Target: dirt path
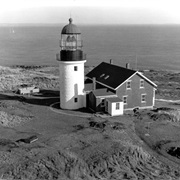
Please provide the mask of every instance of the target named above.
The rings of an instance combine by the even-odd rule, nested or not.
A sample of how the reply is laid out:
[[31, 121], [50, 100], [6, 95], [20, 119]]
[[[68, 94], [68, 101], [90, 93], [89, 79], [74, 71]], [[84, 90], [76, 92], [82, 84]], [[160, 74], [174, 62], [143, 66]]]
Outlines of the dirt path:
[[157, 101], [169, 102], [176, 103], [180, 102], [180, 100], [173, 100], [161, 99], [154, 99]]

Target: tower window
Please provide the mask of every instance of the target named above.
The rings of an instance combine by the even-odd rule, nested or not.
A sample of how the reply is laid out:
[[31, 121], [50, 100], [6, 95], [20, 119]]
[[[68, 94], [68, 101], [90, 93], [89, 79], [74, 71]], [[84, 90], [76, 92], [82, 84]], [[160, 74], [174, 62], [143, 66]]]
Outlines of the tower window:
[[76, 66], [74, 66], [74, 71], [78, 71], [78, 67]]
[[75, 103], [78, 102], [78, 98], [74, 98], [74, 101]]

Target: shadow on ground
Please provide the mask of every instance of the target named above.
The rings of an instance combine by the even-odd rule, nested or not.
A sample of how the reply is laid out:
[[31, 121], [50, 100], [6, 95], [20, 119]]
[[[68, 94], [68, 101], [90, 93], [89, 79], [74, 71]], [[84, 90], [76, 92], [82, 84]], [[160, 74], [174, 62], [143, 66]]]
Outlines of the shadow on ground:
[[[70, 113], [74, 112], [87, 113], [85, 114], [89, 113], [92, 114], [92, 111], [90, 109], [84, 108], [79, 108], [81, 109], [73, 110], [64, 110], [65, 111], [68, 113], [68, 112], [72, 112]], [[57, 100], [56, 102], [58, 103], [53, 104], [52, 107], [53, 108], [57, 110], [62, 110], [64, 109], [62, 109], [60, 108], [60, 104]]]
[[59, 91], [47, 90], [42, 90], [39, 94], [33, 95], [20, 95], [16, 94], [18, 95], [11, 93], [0, 93], [0, 100], [13, 100], [23, 102], [30, 104], [37, 105], [45, 106], [49, 106], [54, 103], [59, 102]]
[[46, 90], [44, 89], [40, 91], [40, 93], [32, 95], [35, 97], [59, 97], [59, 91], [50, 90]]
[[[0, 93], [0, 100], [13, 100], [26, 103], [32, 105], [47, 106], [49, 106], [54, 105], [51, 107], [57, 110], [61, 110], [59, 100], [60, 102], [59, 95], [59, 91], [51, 90], [41, 90], [40, 93], [32, 95], [20, 95], [12, 93]], [[86, 108], [81, 108], [77, 110], [64, 110], [68, 113], [69, 112], [77, 112], [77, 111], [81, 113], [91, 113], [93, 112]]]

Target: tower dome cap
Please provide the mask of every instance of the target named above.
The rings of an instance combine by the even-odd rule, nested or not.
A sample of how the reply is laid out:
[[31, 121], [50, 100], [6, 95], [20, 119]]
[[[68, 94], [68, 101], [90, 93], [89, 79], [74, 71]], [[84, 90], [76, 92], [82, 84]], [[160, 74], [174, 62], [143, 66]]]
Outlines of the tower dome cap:
[[76, 25], [72, 24], [73, 19], [71, 17], [69, 20], [69, 24], [63, 27], [61, 34], [81, 34], [80, 30], [79, 29]]

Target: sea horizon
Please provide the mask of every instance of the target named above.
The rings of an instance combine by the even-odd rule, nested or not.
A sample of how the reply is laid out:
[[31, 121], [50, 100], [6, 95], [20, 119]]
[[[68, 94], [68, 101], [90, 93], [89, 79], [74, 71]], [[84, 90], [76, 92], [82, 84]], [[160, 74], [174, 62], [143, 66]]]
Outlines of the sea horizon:
[[[136, 69], [155, 69], [180, 70], [180, 33], [179, 35], [180, 28], [180, 24], [142, 24], [144, 25], [136, 24], [102, 25], [90, 24], [92, 25], [77, 24], [82, 33], [83, 43], [84, 45], [83, 50], [87, 55], [87, 61], [86, 66], [95, 66], [103, 61], [108, 62], [111, 58], [115, 62], [113, 63], [124, 67], [126, 63], [129, 63], [131, 68]], [[41, 65], [56, 66], [59, 64], [56, 60], [56, 53], [60, 52], [59, 42], [61, 35], [61, 30], [65, 24], [48, 24], [12, 24], [4, 25], [0, 24], [0, 66], [23, 65]]]
[[[135, 24], [131, 23], [126, 23], [122, 24], [124, 23], [116, 24], [109, 24], [101, 23], [103, 24], [97, 23], [81, 23], [75, 22], [77, 23], [73, 23], [75, 24], [79, 27], [84, 26], [113, 26], [113, 27], [116, 26], [143, 26], [141, 27], [146, 26], [180, 26], [180, 23], [152, 23], [153, 24], [148, 23], [146, 24], [147, 23], [142, 24], [134, 23]], [[66, 22], [61, 22], [59, 23], [0, 23], [0, 27], [27, 27], [25, 26], [29, 27], [33, 26], [37, 27], [46, 26], [48, 27], [51, 26], [55, 27], [53, 26], [60, 27], [64, 26], [68, 23]]]

